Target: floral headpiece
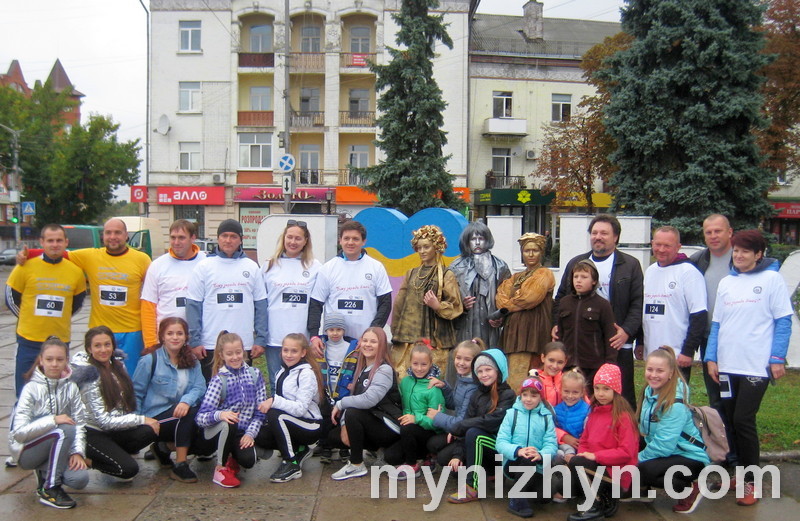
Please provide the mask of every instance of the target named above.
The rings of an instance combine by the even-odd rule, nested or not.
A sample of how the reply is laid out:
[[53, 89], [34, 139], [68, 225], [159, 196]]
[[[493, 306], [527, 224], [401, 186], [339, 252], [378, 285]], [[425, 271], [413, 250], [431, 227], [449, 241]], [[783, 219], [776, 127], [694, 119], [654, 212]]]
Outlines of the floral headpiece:
[[426, 225], [412, 232], [413, 236], [411, 240], [412, 247], [416, 248], [417, 242], [423, 239], [429, 240], [438, 254], [443, 254], [447, 247], [447, 242], [440, 228], [434, 225]]

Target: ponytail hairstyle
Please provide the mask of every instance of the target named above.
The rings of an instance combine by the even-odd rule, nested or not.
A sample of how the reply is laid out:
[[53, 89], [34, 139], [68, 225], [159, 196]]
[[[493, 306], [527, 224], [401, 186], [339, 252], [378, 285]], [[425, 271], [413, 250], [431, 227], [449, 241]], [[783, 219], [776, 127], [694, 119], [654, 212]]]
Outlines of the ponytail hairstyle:
[[453, 351], [454, 355], [459, 349], [464, 349], [469, 351], [473, 359], [481, 352], [486, 349], [486, 345], [481, 338], [475, 337], [474, 339], [468, 340], [463, 341], [456, 345]]
[[242, 338], [236, 333], [230, 333], [226, 330], [222, 330], [217, 337], [213, 358], [212, 367], [212, 376], [218, 374], [219, 369], [225, 365], [223, 358], [223, 348], [226, 344], [238, 342], [242, 349], [244, 351]]
[[289, 340], [297, 342], [305, 354], [301, 359], [301, 362], [305, 361], [311, 368], [314, 373], [316, 379], [319, 399], [319, 403], [325, 403], [326, 397], [325, 392], [325, 388], [319, 364], [311, 352], [309, 341], [305, 335], [298, 333], [290, 333], [284, 337], [283, 342]]
[[159, 325], [158, 330], [159, 346], [163, 348], [164, 342], [164, 335], [167, 328], [177, 324], [181, 326], [185, 334], [186, 341], [179, 351], [177, 369], [186, 369], [194, 367], [197, 362], [197, 360], [188, 345], [189, 334], [187, 322], [183, 319], [178, 317], [169, 317], [162, 320]]
[[123, 363], [112, 354], [108, 365], [101, 364], [91, 354], [91, 344], [95, 337], [105, 335], [109, 337], [111, 341], [113, 352], [117, 351], [118, 347], [116, 339], [111, 329], [106, 326], [102, 325], [91, 328], [87, 331], [84, 338], [84, 348], [88, 356], [89, 363], [97, 369], [99, 374], [100, 392], [107, 413], [119, 408], [126, 413], [133, 413], [136, 409], [136, 400], [131, 379], [127, 372]]
[[41, 344], [40, 351], [31, 367], [23, 376], [26, 381], [30, 380], [37, 368], [39, 368], [44, 374], [42, 363], [42, 355], [47, 348], [54, 346], [61, 347], [64, 351], [67, 361], [69, 360], [69, 347], [55, 335], [51, 335]]
[[415, 353], [425, 354], [428, 358], [433, 367], [433, 356], [432, 352], [434, 348], [431, 343], [429, 339], [423, 338], [416, 341], [409, 354], [410, 358]]
[[[688, 386], [685, 381], [678, 367], [676, 357], [672, 348], [668, 346], [661, 346], [646, 357], [646, 363], [653, 359], [658, 359], [665, 360], [670, 371], [671, 375], [667, 383], [657, 392], [658, 396], [655, 410], [664, 413], [674, 405], [679, 385], [683, 386], [684, 391], [688, 390]], [[637, 417], [641, 417], [641, 412], [644, 401], [644, 395], [647, 385], [642, 390], [637, 411]]]

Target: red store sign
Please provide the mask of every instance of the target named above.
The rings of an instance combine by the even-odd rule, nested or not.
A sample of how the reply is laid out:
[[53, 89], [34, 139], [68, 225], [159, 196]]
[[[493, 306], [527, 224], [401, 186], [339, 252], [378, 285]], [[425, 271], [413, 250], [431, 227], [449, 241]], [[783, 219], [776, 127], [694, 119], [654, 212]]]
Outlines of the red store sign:
[[774, 207], [780, 211], [774, 218], [796, 219], [800, 219], [800, 202], [772, 202]]
[[146, 203], [148, 198], [148, 190], [146, 186], [140, 185], [132, 185], [131, 188], [131, 202], [140, 203]]
[[225, 205], [225, 186], [199, 187], [171, 187], [159, 186], [157, 189], [157, 203], [164, 205]]
[[[281, 188], [238, 187], [234, 188], [234, 201], [239, 202], [282, 202], [284, 198]], [[326, 197], [328, 188], [300, 188], [298, 187], [292, 197], [292, 202], [317, 202], [321, 203], [326, 202]], [[335, 193], [331, 195], [335, 201]]]

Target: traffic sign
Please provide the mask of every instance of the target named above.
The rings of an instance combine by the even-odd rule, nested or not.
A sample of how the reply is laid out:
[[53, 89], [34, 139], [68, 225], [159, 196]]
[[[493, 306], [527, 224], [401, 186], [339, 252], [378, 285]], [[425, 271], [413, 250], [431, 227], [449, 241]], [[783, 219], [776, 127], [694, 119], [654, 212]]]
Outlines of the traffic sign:
[[278, 171], [286, 173], [293, 171], [295, 167], [296, 162], [294, 156], [290, 154], [285, 154], [279, 159], [278, 164]]
[[295, 179], [294, 174], [290, 173], [284, 173], [282, 179], [282, 191], [283, 195], [293, 195], [295, 192]]
[[36, 213], [36, 203], [31, 201], [24, 201], [21, 203], [22, 211], [22, 216], [34, 216]]

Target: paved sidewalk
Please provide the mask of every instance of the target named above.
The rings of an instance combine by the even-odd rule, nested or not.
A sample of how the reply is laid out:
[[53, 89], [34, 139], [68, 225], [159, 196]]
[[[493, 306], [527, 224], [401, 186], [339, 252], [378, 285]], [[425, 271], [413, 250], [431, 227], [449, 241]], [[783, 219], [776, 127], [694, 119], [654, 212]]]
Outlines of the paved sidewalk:
[[[235, 489], [222, 489], [212, 483], [213, 462], [191, 462], [200, 479], [197, 484], [182, 484], [169, 479], [167, 470], [162, 470], [153, 462], [140, 461], [141, 473], [130, 483], [120, 483], [100, 473], [92, 472], [89, 487], [73, 494], [78, 503], [76, 509], [60, 511], [39, 504], [34, 493], [35, 481], [30, 471], [0, 468], [0, 519], [19, 521], [35, 520], [84, 521], [135, 520], [139, 521], [288, 520], [354, 521], [359, 520], [411, 520], [450, 521], [461, 519], [470, 521], [520, 519], [506, 512], [507, 500], [489, 499], [465, 505], [450, 505], [443, 501], [436, 511], [424, 512], [423, 507], [431, 498], [422, 478], [416, 485], [416, 499], [405, 499], [405, 483], [399, 483], [399, 499], [388, 499], [387, 478], [381, 480], [381, 499], [370, 499], [370, 480], [368, 476], [338, 483], [330, 479], [331, 473], [341, 467], [338, 462], [323, 467], [316, 458], [308, 461], [302, 478], [285, 484], [272, 484], [267, 479], [279, 464], [277, 456], [242, 474], [242, 487]], [[703, 521], [781, 519], [796, 519], [800, 508], [800, 463], [781, 463], [781, 499], [763, 499], [756, 507], [744, 508], [735, 505], [732, 492], [720, 500], [703, 500], [691, 518]], [[14, 399], [13, 376], [15, 345], [15, 318], [4, 306], [0, 314], [0, 459], [8, 455], [7, 439], [9, 416]], [[661, 494], [652, 504], [632, 503], [622, 504], [614, 519], [619, 521], [688, 519], [671, 511], [673, 501]], [[574, 506], [550, 504], [537, 507], [535, 520], [565, 520]], [[82, 310], [73, 327], [73, 352], [83, 348], [81, 340], [87, 328], [88, 310]], [[445, 493], [455, 492], [455, 481], [451, 478]], [[1, 270], [0, 282], [4, 284], [9, 271]], [[764, 494], [772, 494], [769, 482]]]

